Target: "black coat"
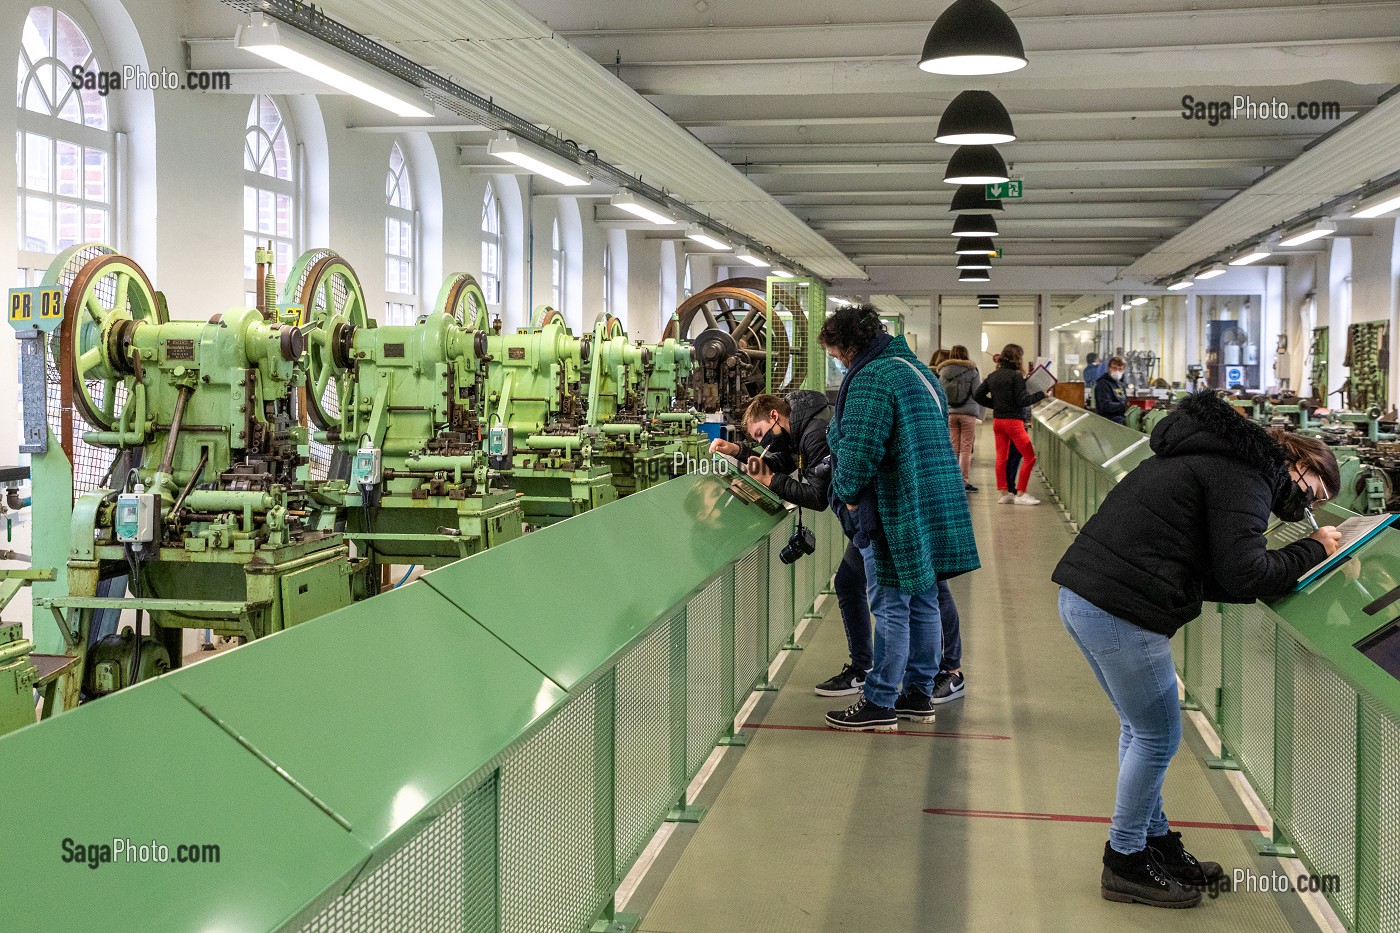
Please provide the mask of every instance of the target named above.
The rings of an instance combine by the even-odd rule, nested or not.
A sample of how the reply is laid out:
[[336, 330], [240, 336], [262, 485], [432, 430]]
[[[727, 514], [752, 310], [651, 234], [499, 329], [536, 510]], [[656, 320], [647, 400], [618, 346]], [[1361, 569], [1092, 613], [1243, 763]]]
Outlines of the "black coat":
[[[769, 489], [785, 501], [820, 512], [828, 507], [828, 492], [831, 476], [831, 462], [827, 438], [827, 431], [831, 416], [830, 402], [824, 393], [801, 389], [786, 396], [790, 409], [790, 431], [794, 439], [798, 468], [791, 474], [774, 474]], [[757, 456], [757, 450], [742, 446], [739, 461], [745, 464], [750, 456]]]
[[988, 375], [973, 395], [976, 402], [984, 408], [991, 408], [995, 419], [1023, 420], [1025, 410], [1045, 398], [1044, 392], [1028, 393], [1025, 379], [1018, 370], [1010, 366], [1000, 366]]
[[1121, 380], [1116, 380], [1106, 373], [1094, 383], [1094, 410], [1103, 417], [1117, 420], [1121, 423], [1125, 417], [1128, 405], [1126, 391]]
[[1170, 636], [1201, 612], [1203, 600], [1243, 603], [1291, 592], [1300, 576], [1327, 556], [1323, 544], [1309, 537], [1274, 551], [1267, 550], [1264, 534], [1273, 504], [1291, 480], [1282, 449], [1260, 425], [1243, 417], [1209, 391], [1187, 397], [1152, 433], [1150, 444], [1155, 455], [1135, 468], [1108, 494], [1099, 510], [1083, 527], [1053, 573], [1052, 580], [1101, 609], [1154, 632]]

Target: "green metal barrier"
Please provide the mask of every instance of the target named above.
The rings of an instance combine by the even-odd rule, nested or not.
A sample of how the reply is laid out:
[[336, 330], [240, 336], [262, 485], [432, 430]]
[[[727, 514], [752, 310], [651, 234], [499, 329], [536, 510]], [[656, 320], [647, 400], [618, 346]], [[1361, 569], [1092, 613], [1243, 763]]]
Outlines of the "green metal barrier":
[[[1347, 929], [1356, 933], [1394, 933], [1400, 926], [1400, 683], [1355, 646], [1400, 618], [1400, 602], [1376, 609], [1376, 600], [1400, 586], [1400, 533], [1385, 532], [1364, 546], [1352, 560], [1302, 591], [1266, 604], [1208, 604], [1172, 643], [1175, 662], [1187, 693], [1185, 708], [1200, 709], [1221, 737], [1222, 751], [1210, 766], [1242, 769], [1273, 818], [1273, 835], [1259, 839], [1260, 852], [1299, 857], [1315, 875], [1337, 877], [1336, 891], [1322, 891]], [[1076, 527], [1093, 514], [1114, 482], [1151, 453], [1142, 435], [1062, 402], [1043, 402], [1035, 411], [1032, 434], [1041, 474]], [[1268, 534], [1276, 548], [1307, 534], [1310, 529], [1300, 523], [1275, 525]], [[1322, 507], [1326, 520], [1335, 524], [1352, 514], [1334, 506]]]
[[[733, 740], [734, 717], [836, 566], [841, 531], [830, 512], [812, 516], [820, 550], [790, 566], [777, 559], [795, 520], [738, 500], [716, 477], [688, 475], [427, 574], [419, 581], [0, 738], [0, 780], [15, 790], [0, 851], [3, 929], [39, 931], [89, 926], [110, 931], [439, 930], [527, 933], [625, 928], [612, 917], [613, 892], [664, 819], [695, 819], [685, 789], [717, 744]], [[127, 862], [112, 840], [166, 847], [170, 862]], [[179, 861], [192, 850], [205, 862]]]

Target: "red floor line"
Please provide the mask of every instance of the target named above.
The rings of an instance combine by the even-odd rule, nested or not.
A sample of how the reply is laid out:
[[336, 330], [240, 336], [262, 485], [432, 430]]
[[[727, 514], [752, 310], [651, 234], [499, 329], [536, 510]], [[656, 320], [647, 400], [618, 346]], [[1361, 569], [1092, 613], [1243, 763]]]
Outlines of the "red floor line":
[[[1110, 817], [1072, 814], [1056, 814], [946, 808], [926, 808], [922, 812], [933, 815], [958, 816], [978, 818], [1009, 819], [1037, 821], [1075, 822], [1108, 824], [1112, 822]], [[1267, 833], [1269, 828], [1250, 824], [1181, 821], [1172, 819], [1170, 823], [1172, 827], [1184, 828], [1234, 830], [1241, 831]]]
[[988, 734], [915, 730], [902, 728], [894, 732], [876, 732], [864, 733], [844, 732], [824, 726], [753, 723], [746, 723], [742, 728], [749, 729], [769, 729], [773, 730], [829, 732], [833, 734], [861, 734], [881, 736], [909, 736], [979, 740], [1009, 740], [1011, 736]]

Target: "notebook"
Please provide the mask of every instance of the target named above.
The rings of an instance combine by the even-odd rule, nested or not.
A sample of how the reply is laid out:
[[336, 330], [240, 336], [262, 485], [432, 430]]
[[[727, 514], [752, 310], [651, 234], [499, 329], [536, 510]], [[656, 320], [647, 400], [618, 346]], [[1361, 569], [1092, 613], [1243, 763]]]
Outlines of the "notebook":
[[1027, 391], [1031, 393], [1042, 392], [1049, 393], [1058, 381], [1050, 371], [1047, 364], [1042, 364], [1033, 369], [1026, 379]]
[[1354, 552], [1400, 516], [1395, 513], [1366, 516], [1355, 516], [1335, 526], [1341, 535], [1337, 551], [1302, 575], [1295, 589], [1301, 590], [1342, 563]]

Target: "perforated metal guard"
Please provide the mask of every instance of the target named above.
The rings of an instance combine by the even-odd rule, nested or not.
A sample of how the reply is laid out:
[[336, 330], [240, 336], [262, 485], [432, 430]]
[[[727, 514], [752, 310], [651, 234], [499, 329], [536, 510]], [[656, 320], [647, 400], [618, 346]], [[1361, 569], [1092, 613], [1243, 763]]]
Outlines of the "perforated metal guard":
[[1338, 875], [1340, 890], [1330, 899], [1335, 910], [1349, 926], [1353, 923], [1356, 888], [1356, 799], [1351, 781], [1338, 778], [1357, 773], [1358, 695], [1346, 682], [1280, 628], [1277, 643], [1277, 768], [1274, 815], [1278, 823], [1296, 844], [1315, 873]]
[[1190, 694], [1201, 706], [1203, 711], [1213, 724], [1218, 724], [1217, 691], [1221, 682], [1221, 622], [1218, 608], [1213, 604], [1207, 604], [1199, 617], [1188, 624], [1187, 663], [1183, 676]]
[[768, 641], [770, 658], [784, 644], [794, 625], [793, 608], [793, 566], [783, 564], [779, 558], [779, 552], [788, 540], [796, 520], [790, 516], [787, 521], [779, 525], [770, 536], [769, 571], [769, 584]]
[[727, 644], [726, 630], [732, 635], [732, 622], [726, 596], [726, 578], [718, 577], [691, 599], [686, 609], [688, 706], [687, 711], [687, 764], [689, 773], [696, 773], [710, 753], [734, 714], [732, 680], [732, 647]]
[[1238, 607], [1240, 616], [1240, 640], [1239, 653], [1241, 660], [1238, 724], [1231, 745], [1248, 777], [1266, 806], [1273, 808], [1274, 778], [1275, 661], [1276, 621], [1272, 614], [1257, 604]]
[[400, 933], [407, 930], [434, 933], [495, 933], [497, 928], [496, 826], [497, 785], [495, 775], [450, 808], [347, 893], [338, 898], [302, 928], [302, 933]]
[[766, 594], [767, 576], [764, 564], [767, 556], [766, 545], [760, 545], [744, 556], [735, 567], [734, 588], [734, 708], [738, 708], [752, 688], [765, 661], [766, 639], [763, 627], [766, 623], [763, 615], [767, 605]]
[[1386, 933], [1400, 929], [1400, 778], [1400, 725], [1367, 697], [1361, 708], [1361, 738], [1358, 774], [1358, 882], [1356, 906], [1356, 933]]
[[[612, 705], [598, 703], [599, 682], [574, 699], [502, 767], [500, 818], [501, 933], [573, 933], [587, 929], [612, 891], [611, 774], [595, 767], [597, 739], [605, 724], [610, 736]], [[607, 866], [599, 865], [600, 822], [606, 815]], [[598, 802], [605, 799], [609, 802], [600, 814]]]

